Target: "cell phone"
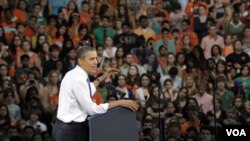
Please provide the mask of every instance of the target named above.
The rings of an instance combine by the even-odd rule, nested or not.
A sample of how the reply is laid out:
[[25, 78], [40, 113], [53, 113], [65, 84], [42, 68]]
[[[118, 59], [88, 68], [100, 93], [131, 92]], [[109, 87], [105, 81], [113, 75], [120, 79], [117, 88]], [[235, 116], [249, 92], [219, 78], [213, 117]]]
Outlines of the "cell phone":
[[152, 4], [152, 0], [147, 0], [147, 5], [151, 5]]

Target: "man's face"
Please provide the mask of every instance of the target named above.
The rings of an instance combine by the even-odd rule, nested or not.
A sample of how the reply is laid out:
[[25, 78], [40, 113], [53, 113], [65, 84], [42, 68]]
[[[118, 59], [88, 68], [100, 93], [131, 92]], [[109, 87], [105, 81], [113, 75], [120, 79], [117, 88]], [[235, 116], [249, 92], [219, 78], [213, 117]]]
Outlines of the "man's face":
[[200, 86], [198, 90], [198, 91], [200, 95], [204, 95], [206, 91], [204, 86]]
[[23, 33], [24, 31], [24, 27], [25, 26], [21, 25], [17, 27], [19, 28], [17, 30], [20, 32], [18, 33]]
[[143, 128], [146, 129], [148, 129], [146, 128], [152, 129], [152, 122], [145, 122]]
[[211, 34], [213, 36], [214, 34], [215, 36], [217, 31], [215, 26], [211, 26], [209, 29], [210, 36]]
[[234, 23], [238, 23], [239, 21], [240, 16], [238, 15], [240, 14], [236, 13], [232, 15], [235, 15], [233, 17], [233, 21]]
[[103, 47], [99, 47], [98, 49], [97, 47], [97, 54], [100, 56], [102, 56], [104, 48], [103, 50]]
[[148, 24], [148, 23], [147, 19], [141, 19], [141, 23], [140, 21], [141, 25], [142, 28], [147, 28]]
[[100, 21], [100, 16], [98, 15], [94, 15], [93, 20], [94, 23], [98, 23], [99, 25]]
[[126, 80], [123, 76], [119, 76], [118, 79], [118, 86], [122, 87], [122, 86], [126, 85]]
[[88, 73], [86, 74], [92, 75], [96, 73], [98, 61], [97, 63], [97, 52], [95, 51], [90, 51], [86, 52], [86, 53], [85, 57], [81, 58], [80, 59], [79, 63], [80, 67], [81, 67]]
[[212, 136], [211, 138], [211, 134], [209, 130], [203, 129], [201, 132], [202, 138], [205, 140], [211, 140]]
[[242, 45], [240, 41], [237, 41], [234, 43], [234, 47], [235, 51], [242, 51]]
[[186, 22], [182, 22], [182, 31], [187, 31], [188, 30], [188, 26]]
[[123, 24], [122, 29], [124, 33], [128, 33], [129, 31], [129, 27], [125, 25], [124, 26]]
[[59, 55], [59, 51], [58, 50], [55, 50], [51, 51], [51, 54], [52, 58], [57, 58]]
[[28, 67], [29, 63], [29, 59], [27, 58], [26, 58], [22, 60], [22, 63], [23, 67]]
[[108, 19], [104, 18], [102, 20], [102, 25], [104, 28], [108, 27], [109, 22]]
[[133, 61], [133, 56], [131, 55], [127, 55], [126, 58], [126, 62], [127, 64], [131, 64]]
[[89, 5], [87, 4], [83, 4], [82, 7], [82, 12], [88, 12], [89, 8]]
[[37, 14], [41, 11], [41, 7], [38, 5], [36, 5], [33, 10], [33, 13]]
[[244, 32], [245, 39], [246, 38], [248, 38], [249, 40], [250, 36], [250, 28], [246, 28]]
[[38, 29], [39, 33], [45, 33], [45, 26], [44, 25], [40, 25]]
[[222, 89], [221, 90], [225, 88], [225, 83], [222, 81], [218, 82], [217, 85], [218, 89]]

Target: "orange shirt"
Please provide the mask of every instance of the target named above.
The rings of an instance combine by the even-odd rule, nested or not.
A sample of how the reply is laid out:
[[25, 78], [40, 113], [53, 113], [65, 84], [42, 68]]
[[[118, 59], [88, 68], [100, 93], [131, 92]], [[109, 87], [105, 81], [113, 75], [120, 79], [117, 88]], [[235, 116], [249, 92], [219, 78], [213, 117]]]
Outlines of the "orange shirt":
[[185, 122], [181, 125], [181, 127], [180, 131], [182, 135], [186, 133], [187, 129], [192, 126], [195, 127], [199, 134], [200, 130], [200, 121], [199, 121], [193, 124], [189, 122], [191, 121], [187, 121]]
[[62, 48], [63, 46], [64, 37], [63, 36], [59, 36], [57, 39], [56, 37], [52, 39], [52, 44], [55, 44], [59, 46], [61, 51]]
[[19, 9], [15, 8], [17, 9], [14, 9], [13, 13], [15, 17], [17, 17], [19, 22], [24, 23], [22, 22], [26, 22], [27, 18], [26, 14], [27, 15], [24, 11], [23, 11]]
[[82, 35], [76, 34], [77, 35], [73, 35], [72, 38], [71, 38], [75, 47], [79, 45], [79, 41], [84, 37]]
[[20, 54], [23, 53], [23, 49], [20, 47], [16, 47], [16, 54]]
[[114, 8], [116, 8], [117, 4], [117, 0], [109, 0], [109, 4]]
[[50, 95], [49, 98], [49, 104], [52, 105], [58, 105], [58, 101], [59, 97], [58, 94], [52, 94], [54, 95]]
[[52, 37], [52, 38], [55, 37], [57, 30], [57, 28], [56, 27], [52, 27], [48, 25], [46, 26], [45, 27], [45, 31], [48, 35]]
[[68, 34], [70, 37], [74, 37], [73, 36], [78, 34], [78, 31], [80, 24], [79, 22], [77, 25], [74, 25], [74, 24], [70, 27], [68, 27]]
[[95, 12], [95, 9], [91, 8], [90, 10], [89, 8], [89, 13], [92, 18]]
[[104, 102], [102, 97], [100, 93], [97, 92], [96, 91], [92, 97], [92, 100], [98, 105]]
[[185, 13], [190, 16], [191, 15], [192, 15], [193, 10], [200, 8], [198, 7], [202, 5], [203, 5], [207, 8], [205, 9], [207, 13], [208, 12], [208, 8], [206, 3], [202, 2], [189, 2], [186, 7], [185, 9]]
[[185, 13], [190, 16], [192, 13], [194, 9], [198, 9], [199, 8], [199, 4], [195, 2], [189, 2], [186, 7], [185, 9]]
[[207, 14], [208, 12], [207, 4], [203, 2], [189, 2], [186, 7], [185, 9], [185, 13], [189, 16], [190, 24], [191, 25], [190, 29], [193, 30], [194, 26], [194, 18], [193, 11], [197, 9], [198, 11], [199, 7], [199, 6], [204, 5], [206, 7], [205, 10]]
[[222, 51], [224, 57], [226, 57], [230, 54], [234, 52], [233, 46], [231, 45], [227, 45], [229, 46], [225, 46], [225, 47]]
[[91, 14], [87, 13], [82, 13], [81, 11], [80, 16], [80, 23], [82, 24], [89, 25], [92, 23], [92, 19], [91, 21], [92, 17]]
[[[154, 39], [155, 41], [156, 43], [157, 41], [162, 39], [162, 33], [158, 34], [157, 34]], [[167, 36], [169, 40], [173, 39], [173, 37], [172, 33], [168, 33], [168, 35]]]
[[[30, 55], [28, 52], [27, 56], [28, 54], [30, 58], [29, 63], [29, 67], [38, 66], [36, 67], [41, 67], [41, 62], [39, 57], [36, 53], [32, 52]], [[16, 65], [17, 67], [21, 67], [21, 56], [25, 54], [23, 51], [21, 53], [20, 51], [17, 55], [16, 60]]]
[[166, 62], [158, 57], [157, 60], [158, 64], [162, 67], [166, 67], [167, 66], [167, 62]]
[[9, 69], [9, 75], [10, 77], [14, 77], [15, 75], [16, 70], [14, 66], [10, 66]]
[[26, 26], [24, 30], [25, 30], [24, 35], [25, 33], [25, 36], [29, 37], [31, 40], [32, 36], [36, 35], [35, 34], [35, 31], [31, 28], [27, 26]]

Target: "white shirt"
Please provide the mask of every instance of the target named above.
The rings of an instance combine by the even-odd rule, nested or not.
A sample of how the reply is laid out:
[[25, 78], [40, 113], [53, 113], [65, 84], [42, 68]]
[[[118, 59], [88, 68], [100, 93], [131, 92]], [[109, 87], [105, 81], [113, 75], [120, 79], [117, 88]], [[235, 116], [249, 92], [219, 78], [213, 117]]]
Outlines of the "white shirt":
[[[100, 113], [105, 113], [108, 109], [109, 104], [102, 104], [98, 105], [92, 101], [91, 97], [90, 96], [90, 91], [89, 86], [87, 81], [88, 77], [87, 73], [81, 68], [77, 65], [76, 67], [67, 73], [66, 74], [63, 79], [61, 83], [59, 94], [59, 101], [57, 117], [60, 120], [66, 123], [73, 122], [71, 121], [77, 122], [81, 122], [85, 121], [85, 120], [88, 115], [92, 115]], [[90, 84], [92, 95], [95, 93], [96, 89], [93, 83], [90, 83]]]
[[[106, 48], [103, 52], [103, 55], [102, 56], [106, 58], [111, 58], [115, 57], [117, 49], [116, 47], [112, 47], [112, 54], [107, 53], [110, 51]], [[110, 56], [111, 55], [113, 56]]]
[[39, 129], [40, 131], [45, 132], [47, 131], [47, 126], [43, 123], [39, 121], [37, 121], [35, 125], [32, 125], [30, 120], [28, 120], [27, 123], [27, 125], [29, 125], [35, 128], [35, 129]]
[[161, 76], [160, 81], [161, 85], [163, 89], [164, 92], [165, 90], [165, 88], [164, 83], [166, 79], [168, 79], [172, 80], [173, 84], [175, 90], [179, 90], [182, 86], [182, 78], [178, 76], [174, 77], [176, 78], [172, 78], [168, 75], [166, 75], [162, 77]]

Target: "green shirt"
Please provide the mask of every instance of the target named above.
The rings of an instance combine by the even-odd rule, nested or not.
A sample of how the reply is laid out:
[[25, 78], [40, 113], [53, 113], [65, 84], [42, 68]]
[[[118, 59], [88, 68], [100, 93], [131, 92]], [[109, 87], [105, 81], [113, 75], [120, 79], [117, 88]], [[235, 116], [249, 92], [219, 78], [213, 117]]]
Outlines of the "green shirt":
[[103, 45], [104, 43], [105, 38], [108, 36], [111, 36], [109, 37], [114, 38], [115, 34], [114, 30], [112, 29], [114, 28], [109, 27], [105, 28], [101, 27], [98, 27], [94, 29], [93, 34], [95, 37], [97, 44], [98, 45]]
[[218, 93], [220, 92], [216, 91], [215, 93], [215, 96], [221, 99], [221, 100], [223, 104], [222, 105], [222, 109], [225, 110], [226, 110], [231, 107], [234, 97], [234, 96], [233, 92], [226, 89], [225, 89], [222, 95]]
[[176, 48], [175, 44], [173, 40], [168, 40], [168, 44], [165, 46], [162, 39], [156, 42], [154, 47], [154, 51], [157, 56], [159, 55], [159, 50], [160, 46], [164, 45], [164, 46], [167, 50], [167, 52], [171, 52], [175, 54], [176, 54]]

